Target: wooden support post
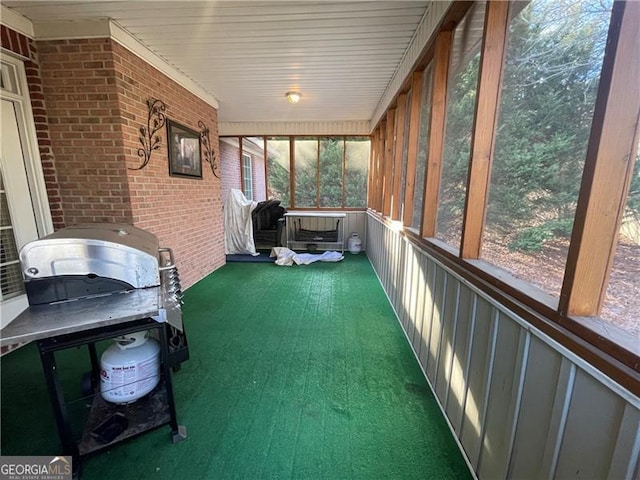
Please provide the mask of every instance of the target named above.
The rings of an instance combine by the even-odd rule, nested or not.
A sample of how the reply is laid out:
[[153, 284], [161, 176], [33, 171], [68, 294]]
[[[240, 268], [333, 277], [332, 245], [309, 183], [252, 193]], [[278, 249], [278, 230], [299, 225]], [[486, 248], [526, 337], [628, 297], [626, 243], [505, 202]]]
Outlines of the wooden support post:
[[393, 175], [392, 206], [391, 218], [398, 221], [401, 217], [401, 209], [402, 207], [401, 194], [403, 163], [403, 155], [404, 137], [407, 109], [407, 94], [400, 94], [397, 99], [396, 127], [395, 136], [395, 149]]
[[444, 145], [447, 94], [449, 70], [449, 62], [453, 36], [453, 31], [444, 31], [439, 33], [436, 39], [434, 59], [434, 71], [432, 95], [431, 125], [423, 199], [423, 216], [421, 226], [421, 237], [434, 237], [436, 229], [437, 209]]
[[412, 78], [410, 115], [408, 141], [408, 149], [404, 200], [403, 223], [406, 226], [411, 226], [414, 206], [413, 204], [415, 189], [416, 171], [420, 126], [420, 121], [422, 98], [422, 94], [423, 72], [415, 72]]
[[395, 120], [396, 108], [390, 108], [387, 112], [385, 150], [385, 167], [383, 185], [383, 207], [382, 212], [385, 217], [391, 214], [391, 195], [393, 167], [393, 152], [395, 124]]
[[509, 20], [509, 2], [488, 2], [485, 18], [485, 34], [483, 39], [477, 98], [477, 107], [474, 122], [468, 180], [463, 222], [460, 256], [467, 259], [478, 259], [480, 254], [486, 210], [499, 106], [503, 71], [502, 67], [506, 45]]

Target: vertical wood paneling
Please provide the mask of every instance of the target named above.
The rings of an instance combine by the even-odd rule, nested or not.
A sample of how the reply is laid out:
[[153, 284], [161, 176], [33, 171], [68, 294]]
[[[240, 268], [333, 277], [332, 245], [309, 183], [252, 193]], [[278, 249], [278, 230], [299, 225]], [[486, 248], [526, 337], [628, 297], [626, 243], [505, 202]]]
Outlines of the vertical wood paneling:
[[488, 390], [488, 383], [493, 365], [493, 353], [495, 346], [495, 336], [497, 329], [497, 311], [485, 300], [478, 300], [474, 333], [474, 339], [471, 352], [471, 359], [463, 422], [461, 429], [460, 440], [472, 465], [477, 468], [483, 432], [484, 420]]
[[[431, 336], [433, 321], [433, 315], [435, 303], [436, 274], [438, 266], [435, 263], [429, 262], [428, 274], [426, 279], [425, 298], [422, 334], [422, 345], [419, 358], [425, 372], [428, 372], [431, 355], [430, 347], [431, 345]], [[433, 377], [427, 374], [427, 376], [430, 381]]]
[[622, 420], [620, 426], [608, 475], [608, 480], [612, 480], [624, 478], [631, 479], [640, 467], [639, 463], [640, 445], [640, 410], [626, 403]]
[[552, 478], [555, 474], [560, 448], [564, 433], [574, 385], [576, 372], [576, 366], [564, 357], [561, 365], [550, 422], [550, 427], [547, 432], [547, 437], [545, 444], [541, 465], [541, 471], [544, 478]]
[[412, 261], [411, 246], [405, 241], [403, 241], [404, 255], [403, 270], [404, 268], [404, 276], [400, 279], [402, 286], [402, 315], [401, 320], [408, 338], [412, 338], [413, 334], [413, 321], [411, 321], [410, 305], [411, 301], [411, 285], [413, 276], [414, 262]]
[[352, 212], [346, 212], [346, 218], [344, 219], [345, 225], [345, 249], [348, 245], [348, 240], [353, 232], [358, 234], [362, 244], [362, 250], [366, 251], [366, 243], [367, 237], [366, 233], [367, 223], [367, 215], [365, 211], [356, 211]]
[[424, 325], [424, 309], [425, 299], [426, 281], [428, 273], [428, 262], [425, 255], [420, 254], [418, 255], [419, 261], [418, 282], [413, 287], [417, 292], [415, 316], [416, 320], [416, 327], [413, 342], [414, 350], [419, 360], [422, 346], [422, 333]]
[[408, 244], [408, 257], [412, 264], [412, 273], [411, 277], [408, 281], [407, 287], [408, 291], [409, 313], [409, 321], [411, 326], [410, 335], [408, 333], [408, 338], [412, 346], [414, 345], [414, 340], [416, 336], [417, 327], [416, 318], [417, 300], [418, 290], [414, 287], [419, 284], [420, 268], [420, 259], [421, 255], [419, 255], [413, 245]]
[[586, 374], [582, 370], [578, 370], [576, 378], [555, 474], [556, 478], [593, 479], [607, 478], [625, 406], [621, 397], [613, 396], [607, 387]]
[[543, 478], [638, 478], [640, 442], [640, 401], [564, 349], [462, 280], [402, 236], [373, 217], [368, 216], [366, 229], [369, 245], [368, 254], [390, 299], [395, 295], [394, 308], [430, 384], [450, 421], [452, 431], [458, 438], [466, 456], [480, 478], [538, 479]]
[[461, 283], [460, 287], [458, 308], [457, 325], [453, 353], [449, 391], [445, 408], [451, 424], [455, 431], [459, 433], [461, 427], [463, 408], [466, 390], [469, 367], [469, 354], [473, 338], [473, 322], [475, 315], [475, 309], [476, 295], [465, 285]]
[[391, 239], [392, 247], [391, 253], [392, 259], [391, 281], [393, 290], [392, 303], [397, 312], [399, 307], [400, 289], [399, 283], [400, 279], [400, 268], [401, 260], [400, 249], [401, 237], [397, 235], [392, 235]]
[[553, 416], [554, 400], [558, 383], [562, 358], [559, 354], [538, 339], [532, 338], [527, 361], [526, 376], [523, 388], [523, 392], [512, 456], [509, 469], [509, 477], [525, 480], [537, 480], [544, 477], [542, 469], [544, 450], [538, 447], [546, 443], [551, 421]]
[[517, 401], [519, 394], [518, 390], [521, 371], [520, 366], [524, 341], [521, 326], [507, 318], [504, 314], [500, 314], [495, 354], [494, 366], [490, 383], [490, 388], [485, 420], [484, 435], [480, 455], [478, 470], [480, 478], [504, 478], [507, 472], [508, 462], [508, 455], [511, 448], [511, 435]]
[[435, 283], [433, 293], [433, 307], [429, 347], [429, 354], [426, 367], [427, 375], [435, 387], [435, 385], [440, 348], [439, 350], [442, 331], [442, 327], [446, 288], [446, 273], [442, 267], [436, 265], [435, 270]]
[[453, 358], [453, 345], [455, 337], [455, 331], [457, 323], [457, 313], [459, 289], [459, 283], [451, 275], [446, 274], [446, 286], [442, 326], [442, 334], [440, 340], [439, 352], [440, 352], [435, 383], [436, 392], [443, 405], [446, 405], [448, 390], [448, 385], [450, 378], [451, 365]]

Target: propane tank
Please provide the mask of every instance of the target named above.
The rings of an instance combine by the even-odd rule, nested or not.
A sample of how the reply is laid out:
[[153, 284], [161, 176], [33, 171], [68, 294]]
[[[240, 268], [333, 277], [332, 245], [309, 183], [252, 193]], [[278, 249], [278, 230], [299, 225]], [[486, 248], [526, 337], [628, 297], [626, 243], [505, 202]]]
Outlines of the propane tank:
[[119, 404], [125, 404], [134, 402], [152, 391], [160, 381], [160, 346], [158, 341], [149, 337], [149, 331], [141, 331], [114, 338], [114, 344], [107, 348], [101, 357], [101, 396], [108, 402]]
[[358, 254], [361, 250], [362, 245], [361, 240], [358, 233], [354, 232], [348, 240], [348, 250], [353, 254]]

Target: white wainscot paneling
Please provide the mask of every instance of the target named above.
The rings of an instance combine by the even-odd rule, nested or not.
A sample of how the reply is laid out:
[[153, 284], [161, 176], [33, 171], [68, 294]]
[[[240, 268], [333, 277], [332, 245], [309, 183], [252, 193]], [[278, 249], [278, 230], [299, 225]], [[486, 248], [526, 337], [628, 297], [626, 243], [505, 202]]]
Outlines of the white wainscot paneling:
[[410, 242], [399, 232], [388, 227], [372, 214], [367, 214], [366, 229], [367, 253], [411, 346], [469, 465], [479, 479], [511, 478], [516, 479], [564, 478], [579, 479], [636, 479], [640, 477], [640, 399], [517, 316]]

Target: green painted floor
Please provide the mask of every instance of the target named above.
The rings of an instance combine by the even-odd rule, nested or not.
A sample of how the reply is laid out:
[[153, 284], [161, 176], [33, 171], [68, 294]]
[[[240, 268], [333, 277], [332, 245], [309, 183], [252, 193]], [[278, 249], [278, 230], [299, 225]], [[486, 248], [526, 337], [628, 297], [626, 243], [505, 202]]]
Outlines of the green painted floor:
[[[85, 460], [82, 479], [462, 479], [471, 477], [396, 320], [392, 310], [365, 255], [348, 255], [343, 262], [290, 267], [245, 263], [228, 264], [186, 291], [184, 312], [192, 357], [174, 377], [179, 422], [188, 428], [188, 439], [173, 446], [167, 425]], [[51, 455], [60, 453], [36, 348], [32, 344], [6, 356], [1, 360], [1, 446], [3, 455]], [[69, 398], [79, 398], [78, 373], [84, 370], [85, 350], [71, 349], [56, 355]], [[82, 408], [82, 399], [71, 401], [71, 410]]]

